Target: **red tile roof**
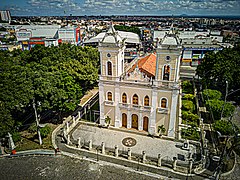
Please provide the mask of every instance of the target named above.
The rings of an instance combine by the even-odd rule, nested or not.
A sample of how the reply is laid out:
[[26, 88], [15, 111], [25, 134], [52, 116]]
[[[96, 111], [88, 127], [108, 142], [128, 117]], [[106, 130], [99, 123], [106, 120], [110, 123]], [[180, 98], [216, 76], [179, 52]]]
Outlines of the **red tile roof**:
[[136, 67], [138, 63], [138, 67], [140, 71], [144, 73], [149, 77], [153, 77], [155, 76], [156, 68], [156, 55], [154, 54], [149, 54], [149, 55], [144, 57], [144, 58], [138, 60], [136, 64], [134, 64], [130, 70], [127, 72], [131, 73]]

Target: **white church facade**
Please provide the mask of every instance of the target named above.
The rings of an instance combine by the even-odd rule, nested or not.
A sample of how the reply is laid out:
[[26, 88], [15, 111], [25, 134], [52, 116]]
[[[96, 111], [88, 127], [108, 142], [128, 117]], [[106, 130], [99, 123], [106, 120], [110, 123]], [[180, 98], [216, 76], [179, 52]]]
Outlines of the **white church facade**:
[[141, 132], [147, 132], [152, 135], [158, 134], [157, 133], [159, 125], [165, 128], [164, 135], [170, 138], [178, 138], [179, 113], [180, 99], [180, 86], [179, 73], [182, 48], [178, 38], [171, 29], [157, 45], [156, 54], [149, 54], [146, 56], [137, 60], [130, 64], [124, 64], [124, 58], [125, 40], [116, 31], [112, 25], [99, 44], [98, 48], [100, 55], [101, 73], [99, 79], [99, 93], [100, 115], [100, 124], [105, 126], [107, 117], [110, 121], [110, 126], [117, 128], [124, 128]]

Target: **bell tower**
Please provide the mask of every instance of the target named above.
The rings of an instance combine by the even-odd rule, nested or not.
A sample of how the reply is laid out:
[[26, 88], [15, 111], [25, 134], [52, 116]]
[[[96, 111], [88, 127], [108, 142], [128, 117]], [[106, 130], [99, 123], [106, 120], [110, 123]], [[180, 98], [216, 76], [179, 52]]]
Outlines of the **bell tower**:
[[[113, 25], [111, 25], [101, 41], [99, 43], [98, 50], [100, 53], [100, 60], [101, 72], [99, 82], [99, 93], [100, 115], [100, 124], [104, 126], [106, 116], [109, 116], [114, 124], [115, 127], [120, 127], [121, 124], [120, 119], [120, 110], [119, 106], [120, 98], [120, 88], [118, 83], [122, 74], [124, 73], [124, 56], [125, 44], [124, 39], [122, 39], [118, 33], [114, 28]], [[104, 106], [109, 103], [112, 107], [106, 106]]]
[[114, 80], [117, 80], [123, 74], [124, 70], [124, 54], [125, 46], [124, 39], [121, 38], [116, 30], [114, 28], [112, 24], [109, 29], [103, 38], [99, 43], [98, 49], [100, 53], [101, 74], [101, 78], [105, 79], [106, 78]]
[[166, 81], [177, 82], [179, 78], [179, 70], [182, 47], [178, 38], [176, 34], [174, 32], [173, 27], [172, 25], [169, 31], [164, 37], [161, 42], [158, 42], [156, 50], [157, 54], [156, 75], [155, 76], [157, 81]]
[[[169, 112], [168, 118], [169, 118], [167, 127], [168, 131], [167, 133], [168, 137], [175, 138], [177, 137], [178, 120], [179, 104], [179, 91], [180, 83], [179, 85], [180, 63], [182, 51], [182, 46], [174, 30], [172, 25], [169, 31], [160, 42], [158, 42], [156, 51], [157, 53], [156, 69], [155, 80], [155, 84], [158, 90], [154, 90], [152, 98], [152, 104], [157, 104], [159, 98], [163, 97], [161, 90], [163, 90], [166, 92], [164, 96], [168, 96], [169, 105], [168, 110], [168, 114]], [[151, 115], [152, 121], [156, 118], [154, 112], [152, 116]]]

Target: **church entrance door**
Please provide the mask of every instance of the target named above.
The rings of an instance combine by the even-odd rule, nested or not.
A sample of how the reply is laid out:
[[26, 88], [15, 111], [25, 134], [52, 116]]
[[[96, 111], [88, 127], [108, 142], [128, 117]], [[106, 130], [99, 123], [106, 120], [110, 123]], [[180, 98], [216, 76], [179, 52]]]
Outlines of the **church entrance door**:
[[144, 131], [148, 131], [148, 127], [149, 119], [148, 117], [144, 117], [143, 120], [143, 129]]
[[127, 127], [127, 116], [124, 112], [122, 115], [122, 127], [128, 128]]
[[132, 117], [132, 128], [137, 129], [138, 129], [138, 116], [135, 114], [133, 114]]

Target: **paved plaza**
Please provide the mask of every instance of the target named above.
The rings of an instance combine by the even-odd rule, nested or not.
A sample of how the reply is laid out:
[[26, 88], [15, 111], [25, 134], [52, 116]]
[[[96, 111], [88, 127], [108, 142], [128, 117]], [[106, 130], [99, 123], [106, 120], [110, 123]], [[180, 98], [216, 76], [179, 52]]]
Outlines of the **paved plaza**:
[[[132, 153], [137, 154], [142, 154], [142, 151], [145, 151], [147, 157], [157, 158], [160, 153], [162, 158], [166, 158], [173, 159], [173, 157], [184, 157], [184, 159], [188, 159], [189, 153], [194, 154], [196, 150], [195, 146], [191, 145], [189, 151], [181, 149], [183, 143], [166, 140], [159, 138], [154, 138], [144, 135], [136, 134], [112, 129], [102, 128], [81, 124], [72, 134], [74, 140], [77, 141], [80, 136], [81, 140], [81, 144], [87, 144], [91, 139], [94, 146], [101, 146], [102, 142], [104, 142], [106, 148], [114, 149], [115, 145], [117, 145], [120, 151], [127, 151], [129, 147], [127, 146], [125, 138], [129, 138], [135, 140], [136, 140], [136, 144], [131, 147]], [[122, 143], [125, 142], [125, 145]]]

